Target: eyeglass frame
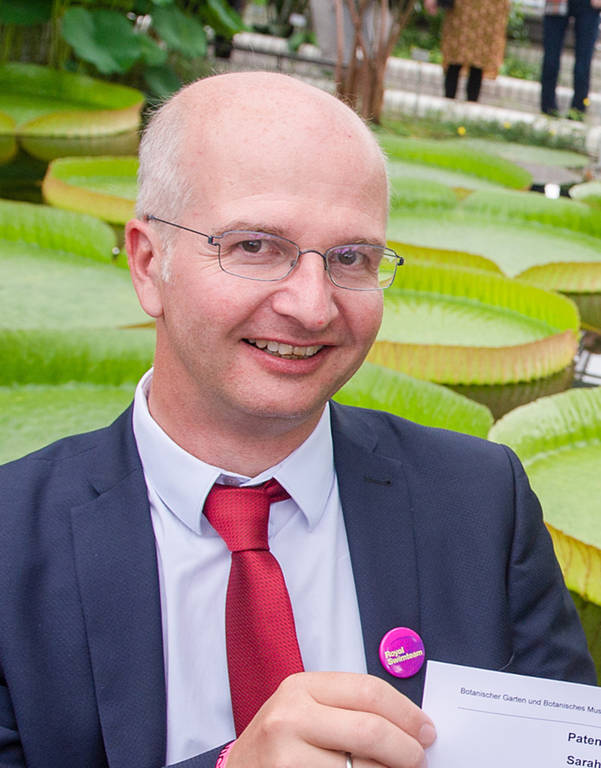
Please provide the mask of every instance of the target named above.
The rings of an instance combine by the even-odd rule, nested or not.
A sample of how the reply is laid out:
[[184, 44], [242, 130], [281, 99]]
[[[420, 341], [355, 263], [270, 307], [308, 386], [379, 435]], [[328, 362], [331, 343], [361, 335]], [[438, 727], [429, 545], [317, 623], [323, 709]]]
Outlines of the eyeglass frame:
[[[155, 221], [205, 237], [210, 245], [218, 248], [217, 256], [220, 269], [225, 273], [239, 278], [263, 282], [278, 282], [288, 277], [298, 264], [301, 256], [308, 253], [314, 253], [320, 256], [324, 263], [324, 269], [333, 285], [344, 290], [365, 291], [371, 291], [384, 290], [394, 283], [398, 267], [404, 265], [404, 258], [393, 249], [386, 246], [368, 243], [352, 243], [333, 246], [322, 253], [315, 249], [302, 250], [294, 241], [280, 235], [271, 235], [287, 242], [294, 246], [298, 252], [295, 260], [286, 274], [276, 278], [265, 278], [242, 275], [226, 270], [221, 261], [221, 245], [218, 240], [228, 234], [240, 232], [248, 232], [269, 235], [256, 230], [228, 230], [220, 235], [210, 235], [183, 225], [168, 221], [147, 213], [144, 217], [147, 222]], [[385, 286], [379, 286], [375, 288], [353, 288], [336, 283], [331, 273], [326, 254], [330, 251], [345, 245], [369, 245], [376, 248], [381, 248], [390, 255], [394, 255], [396, 261], [393, 274], [389, 284]]]

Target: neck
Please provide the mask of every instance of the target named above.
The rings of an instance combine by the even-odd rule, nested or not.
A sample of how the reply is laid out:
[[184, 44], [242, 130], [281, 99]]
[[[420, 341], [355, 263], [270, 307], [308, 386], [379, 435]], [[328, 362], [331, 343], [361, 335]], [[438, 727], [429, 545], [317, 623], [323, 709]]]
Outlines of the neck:
[[164, 402], [159, 391], [151, 384], [148, 402], [149, 410], [153, 418], [174, 442], [190, 454], [203, 461], [232, 473], [252, 477], [277, 464], [289, 455], [305, 441], [316, 427], [324, 408], [312, 416], [282, 418], [251, 414], [237, 414], [235, 419], [224, 418], [222, 414], [209, 413], [203, 408], [192, 409], [188, 403], [184, 406], [170, 399], [168, 403]]

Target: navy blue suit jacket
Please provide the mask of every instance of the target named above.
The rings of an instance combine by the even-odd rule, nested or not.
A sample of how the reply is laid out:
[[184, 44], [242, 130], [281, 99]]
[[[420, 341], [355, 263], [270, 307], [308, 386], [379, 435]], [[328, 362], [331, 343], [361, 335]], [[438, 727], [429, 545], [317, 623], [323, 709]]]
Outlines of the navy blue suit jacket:
[[[166, 712], [159, 590], [155, 546], [144, 479], [127, 410], [110, 428], [62, 441], [0, 469], [0, 766], [39, 768], [157, 768], [165, 764]], [[385, 632], [398, 625], [413, 628], [423, 637], [428, 658], [520, 673], [595, 683], [595, 675], [576, 613], [562, 580], [538, 505], [517, 459], [507, 448], [453, 433], [421, 427], [383, 413], [332, 405], [335, 462], [359, 603], [368, 671], [385, 679], [420, 704], [424, 672], [405, 680], [389, 677], [378, 661], [378, 645]], [[187, 768], [213, 768], [219, 747], [182, 763]]]

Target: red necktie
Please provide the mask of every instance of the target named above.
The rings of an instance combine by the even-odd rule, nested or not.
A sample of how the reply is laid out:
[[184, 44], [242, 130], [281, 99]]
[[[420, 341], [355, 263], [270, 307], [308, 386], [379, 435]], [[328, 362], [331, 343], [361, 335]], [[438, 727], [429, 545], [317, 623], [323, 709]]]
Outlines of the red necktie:
[[242, 488], [215, 484], [209, 493], [204, 506], [204, 514], [225, 542], [232, 555], [226, 602], [226, 641], [232, 706], [237, 736], [241, 733], [262, 705], [274, 692], [284, 678], [303, 669], [289, 596], [280, 566], [269, 550], [268, 539], [268, 525], [270, 504], [290, 497], [275, 479], [262, 485]]

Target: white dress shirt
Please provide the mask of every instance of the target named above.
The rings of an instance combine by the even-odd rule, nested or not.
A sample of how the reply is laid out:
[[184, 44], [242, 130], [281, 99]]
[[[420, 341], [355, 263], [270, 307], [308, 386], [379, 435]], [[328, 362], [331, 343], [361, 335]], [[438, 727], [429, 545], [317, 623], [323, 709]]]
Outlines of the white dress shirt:
[[231, 556], [222, 540], [202, 514], [205, 499], [214, 482], [253, 486], [274, 476], [292, 497], [271, 506], [268, 542], [283, 571], [294, 613], [297, 635], [305, 670], [367, 671], [355, 588], [333, 459], [329, 405], [309, 438], [283, 461], [254, 478], [236, 476], [197, 459], [173, 442], [149, 414], [147, 397], [153, 370], [143, 376], [135, 393], [133, 421], [134, 434], [144, 470], [157, 549], [162, 618], [167, 700], [167, 762], [176, 763], [235, 738], [229, 688], [225, 634], [225, 603]]

